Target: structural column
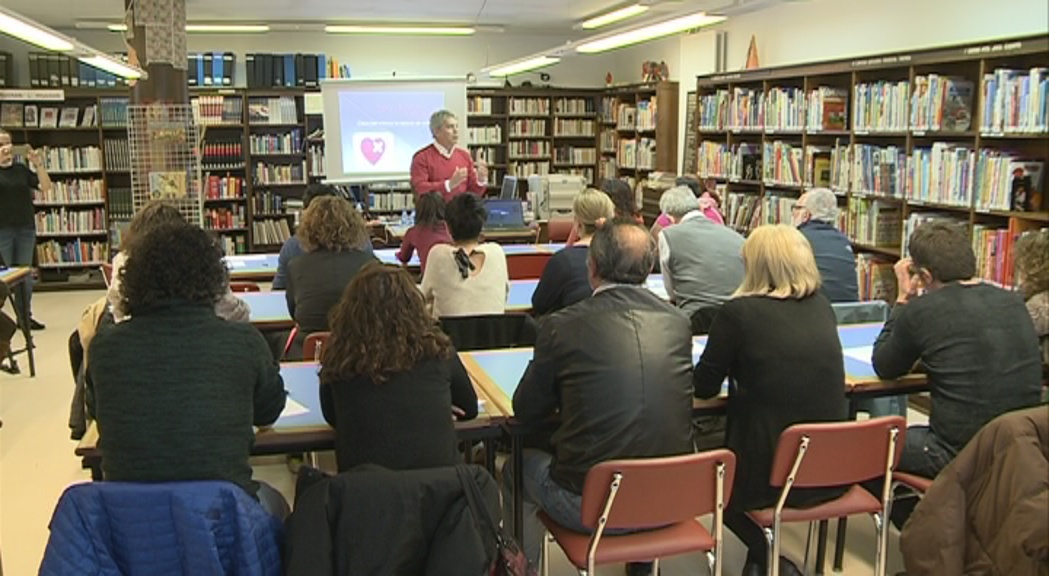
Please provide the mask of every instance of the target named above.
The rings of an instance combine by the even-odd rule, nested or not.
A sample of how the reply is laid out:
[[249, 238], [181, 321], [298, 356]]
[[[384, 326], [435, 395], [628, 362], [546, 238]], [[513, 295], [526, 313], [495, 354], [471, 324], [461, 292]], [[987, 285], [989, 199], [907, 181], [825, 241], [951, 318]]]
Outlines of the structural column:
[[131, 91], [131, 104], [188, 104], [186, 29], [185, 0], [125, 0], [127, 30], [125, 36], [131, 61], [147, 71], [148, 78], [137, 82]]

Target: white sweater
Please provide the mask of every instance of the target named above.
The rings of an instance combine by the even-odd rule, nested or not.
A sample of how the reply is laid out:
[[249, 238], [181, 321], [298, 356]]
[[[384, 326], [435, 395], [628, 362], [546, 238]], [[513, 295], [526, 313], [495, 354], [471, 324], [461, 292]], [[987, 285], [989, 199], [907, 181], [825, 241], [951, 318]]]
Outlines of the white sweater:
[[478, 246], [474, 251], [485, 255], [484, 263], [466, 279], [462, 277], [455, 260], [456, 247], [449, 245], [436, 245], [430, 251], [421, 286], [425, 298], [433, 303], [433, 312], [436, 317], [444, 317], [504, 314], [509, 288], [508, 272], [505, 253], [499, 244], [485, 243]]

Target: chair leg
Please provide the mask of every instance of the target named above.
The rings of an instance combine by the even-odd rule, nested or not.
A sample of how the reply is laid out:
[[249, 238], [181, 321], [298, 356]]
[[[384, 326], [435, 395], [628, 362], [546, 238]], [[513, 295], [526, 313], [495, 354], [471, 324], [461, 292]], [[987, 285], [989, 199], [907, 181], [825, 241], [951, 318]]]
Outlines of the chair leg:
[[811, 546], [816, 533], [817, 522], [809, 522], [808, 528], [808, 532], [805, 549], [803, 560], [804, 560], [803, 567], [803, 574], [809, 574], [809, 563]]
[[544, 531], [543, 541], [541, 553], [542, 553], [541, 566], [541, 576], [548, 576], [549, 572], [549, 544], [552, 537], [549, 532]]
[[653, 576], [659, 576], [660, 572], [660, 562], [658, 558], [653, 560], [653, 570], [652, 572]]
[[721, 576], [720, 565], [716, 565], [716, 555], [711, 551], [706, 552], [708, 567], [709, 574], [712, 576]]
[[874, 513], [872, 517], [875, 525], [877, 542], [877, 552], [875, 560], [875, 576], [885, 576], [886, 569], [888, 536], [889, 531], [887, 523], [880, 513]]
[[766, 539], [768, 553], [767, 572], [767, 576], [778, 576], [778, 558], [775, 553], [774, 537], [775, 539], [774, 531], [770, 528], [764, 528], [764, 532]]

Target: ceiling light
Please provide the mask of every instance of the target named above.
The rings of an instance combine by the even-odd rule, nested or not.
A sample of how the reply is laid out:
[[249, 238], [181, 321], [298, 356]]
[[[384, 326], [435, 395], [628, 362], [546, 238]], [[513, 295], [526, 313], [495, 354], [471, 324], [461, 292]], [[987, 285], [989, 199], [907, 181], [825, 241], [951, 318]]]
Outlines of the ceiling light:
[[644, 13], [649, 9], [649, 6], [638, 4], [634, 4], [588, 19], [581, 23], [581, 28], [586, 29], [594, 29]]
[[145, 72], [137, 68], [106, 55], [96, 54], [95, 55], [79, 57], [79, 60], [89, 65], [127, 79], [138, 79], [145, 76]]
[[631, 30], [590, 41], [585, 41], [576, 47], [577, 52], [584, 53], [597, 53], [638, 43], [700, 27], [715, 24], [725, 20], [726, 16], [707, 15], [704, 11]]
[[59, 51], [70, 51], [74, 48], [74, 44], [63, 36], [27, 18], [0, 7], [0, 31], [6, 34], [48, 50]]
[[442, 35], [463, 36], [475, 34], [475, 29], [471, 27], [437, 27], [415, 26], [392, 26], [370, 25], [327, 25], [324, 32], [331, 33], [358, 34], [421, 35]]
[[490, 76], [509, 76], [523, 72], [540, 68], [560, 62], [560, 58], [544, 55], [500, 66], [495, 67], [487, 71]]
[[262, 33], [267, 32], [271, 29], [268, 25], [242, 24], [187, 24], [185, 27], [186, 32], [213, 33]]

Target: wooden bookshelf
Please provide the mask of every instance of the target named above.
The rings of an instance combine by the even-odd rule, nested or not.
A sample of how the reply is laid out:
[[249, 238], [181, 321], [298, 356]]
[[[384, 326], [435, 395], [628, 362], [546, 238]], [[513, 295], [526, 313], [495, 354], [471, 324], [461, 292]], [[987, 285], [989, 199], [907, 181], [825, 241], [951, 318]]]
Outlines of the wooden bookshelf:
[[[696, 118], [686, 126], [687, 140], [695, 139], [697, 174], [724, 183], [729, 224], [746, 232], [755, 225], [790, 220], [788, 207], [804, 191], [819, 186], [831, 188], [838, 194], [843, 215], [839, 221], [858, 251], [891, 261], [905, 253], [906, 238], [917, 220], [928, 214], [953, 219], [966, 225], [985, 276], [1002, 284], [1011, 284], [1010, 244], [1020, 232], [1045, 226], [1049, 219], [1046, 191], [1049, 159], [1049, 136], [1044, 125], [1019, 125], [1012, 131], [987, 126], [994, 103], [986, 99], [987, 82], [996, 81], [996, 70], [1015, 70], [1018, 75], [1030, 74], [1031, 68], [1049, 68], [1049, 37], [1035, 36], [916, 51], [696, 77]], [[981, 181], [981, 168], [991, 169], [991, 158], [998, 154], [1041, 164], [1042, 205], [1031, 211], [1012, 211], [1006, 191], [993, 195]], [[941, 106], [922, 98], [932, 92], [933, 80], [952, 82], [944, 91], [958, 97]], [[930, 174], [933, 159], [956, 170], [957, 179], [937, 182]], [[863, 219], [875, 208], [887, 216], [874, 225]], [[968, 95], [968, 124], [957, 104]], [[863, 106], [868, 101], [895, 104], [891, 107]], [[744, 211], [745, 206], [757, 206], [758, 213]], [[840, 106], [845, 121], [834, 114]], [[986, 237], [1002, 231], [995, 240]]]

